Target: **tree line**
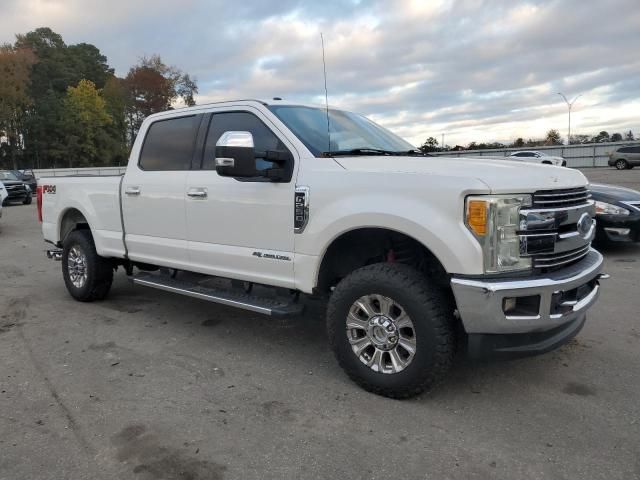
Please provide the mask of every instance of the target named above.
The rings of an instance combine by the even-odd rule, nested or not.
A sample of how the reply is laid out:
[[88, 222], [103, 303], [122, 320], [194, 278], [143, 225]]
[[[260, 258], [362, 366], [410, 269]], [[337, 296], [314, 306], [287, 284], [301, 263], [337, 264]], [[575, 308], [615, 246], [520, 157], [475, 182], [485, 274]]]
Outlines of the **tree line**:
[[[482, 142], [471, 142], [465, 146], [458, 146], [451, 148], [445, 145], [439, 146], [437, 139], [431, 135], [420, 147], [420, 151], [427, 152], [457, 150], [473, 150], [492, 149], [515, 148], [530, 148], [543, 146], [564, 145], [564, 140], [557, 129], [550, 129], [543, 139], [526, 139], [520, 137], [511, 143], [492, 142], [488, 143]], [[634, 141], [635, 137], [632, 131], [630, 130], [623, 134], [619, 133], [610, 134], [606, 131], [602, 131], [595, 135], [582, 135], [584, 134], [571, 135], [570, 144], [584, 144], [627, 141]]]
[[46, 168], [120, 165], [126, 163], [128, 152], [144, 118], [153, 113], [170, 109], [179, 99], [187, 106], [195, 105], [194, 95], [198, 92], [196, 80], [176, 67], [166, 65], [158, 55], [141, 58], [137, 64], [131, 67], [124, 78], [117, 77], [107, 59], [96, 46], [86, 43], [67, 45], [59, 34], [44, 26], [28, 33], [16, 35], [16, 43], [0, 45], [0, 168]]

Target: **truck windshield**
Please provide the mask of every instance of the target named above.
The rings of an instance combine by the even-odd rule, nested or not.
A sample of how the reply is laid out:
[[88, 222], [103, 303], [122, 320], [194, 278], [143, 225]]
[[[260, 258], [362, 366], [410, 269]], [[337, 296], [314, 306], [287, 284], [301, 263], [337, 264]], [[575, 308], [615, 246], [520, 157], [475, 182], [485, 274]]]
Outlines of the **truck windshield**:
[[13, 173], [6, 171], [0, 171], [0, 180], [18, 180], [18, 178]]
[[305, 145], [315, 156], [349, 154], [412, 154], [419, 153], [414, 146], [386, 129], [376, 124], [363, 116], [342, 110], [330, 109], [329, 114], [330, 135], [328, 135], [326, 110], [322, 108], [282, 105], [270, 105], [270, 109]]

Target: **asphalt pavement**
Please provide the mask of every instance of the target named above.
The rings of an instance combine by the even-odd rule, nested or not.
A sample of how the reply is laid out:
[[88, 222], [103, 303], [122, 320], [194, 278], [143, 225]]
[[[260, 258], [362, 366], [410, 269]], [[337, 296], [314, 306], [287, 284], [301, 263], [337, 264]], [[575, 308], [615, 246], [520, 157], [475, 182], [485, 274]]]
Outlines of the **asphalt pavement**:
[[[368, 394], [350, 382], [339, 368], [326, 344], [322, 305], [315, 305], [301, 318], [279, 320], [129, 284], [123, 270], [118, 271], [111, 294], [105, 301], [85, 304], [73, 301], [64, 288], [59, 263], [47, 260], [34, 205], [5, 207], [0, 223], [0, 479], [190, 479], [439, 479], [640, 479], [640, 244], [605, 250], [606, 270], [611, 275], [581, 334], [565, 347], [543, 356], [508, 362], [474, 364], [459, 358], [448, 379], [435, 391], [404, 402]], [[622, 172], [600, 169], [584, 171], [593, 180], [640, 189], [640, 169]]]

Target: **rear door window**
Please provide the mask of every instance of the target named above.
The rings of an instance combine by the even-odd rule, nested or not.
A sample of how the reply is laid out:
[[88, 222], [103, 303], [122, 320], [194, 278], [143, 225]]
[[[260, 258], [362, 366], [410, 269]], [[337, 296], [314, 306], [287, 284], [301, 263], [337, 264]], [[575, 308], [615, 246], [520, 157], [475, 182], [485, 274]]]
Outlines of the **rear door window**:
[[139, 167], [146, 171], [171, 171], [190, 170], [198, 127], [201, 119], [200, 114], [161, 120], [152, 123], [147, 132], [139, 159]]

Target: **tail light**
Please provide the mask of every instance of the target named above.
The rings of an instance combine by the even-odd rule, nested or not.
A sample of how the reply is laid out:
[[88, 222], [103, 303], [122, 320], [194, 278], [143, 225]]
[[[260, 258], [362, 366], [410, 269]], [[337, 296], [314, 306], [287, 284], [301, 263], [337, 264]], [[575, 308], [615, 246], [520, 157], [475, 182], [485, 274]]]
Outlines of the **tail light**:
[[42, 211], [43, 189], [42, 185], [37, 185], [36, 191], [37, 205], [37, 209], [38, 219], [41, 224], [43, 220]]

